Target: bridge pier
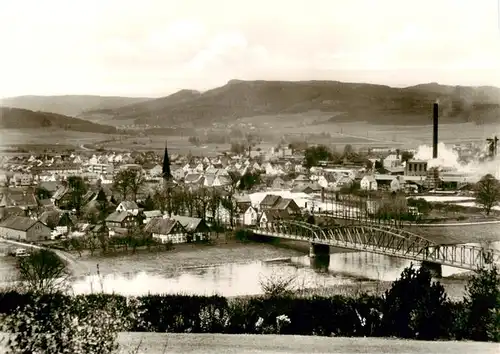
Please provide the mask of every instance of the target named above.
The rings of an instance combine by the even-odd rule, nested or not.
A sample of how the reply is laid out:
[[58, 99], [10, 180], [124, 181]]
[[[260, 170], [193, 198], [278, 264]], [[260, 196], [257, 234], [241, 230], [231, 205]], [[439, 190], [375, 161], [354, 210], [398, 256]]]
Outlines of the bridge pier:
[[442, 268], [441, 264], [428, 261], [422, 261], [421, 267], [427, 269], [430, 273], [432, 277], [437, 278], [441, 278], [442, 276]]
[[313, 258], [317, 256], [322, 256], [322, 257], [331, 255], [330, 254], [330, 249], [328, 245], [311, 243], [310, 245], [309, 254], [309, 258]]
[[315, 257], [311, 257], [310, 260], [310, 266], [315, 272], [319, 273], [323, 273], [328, 272], [329, 267], [330, 263], [330, 255], [316, 255]]

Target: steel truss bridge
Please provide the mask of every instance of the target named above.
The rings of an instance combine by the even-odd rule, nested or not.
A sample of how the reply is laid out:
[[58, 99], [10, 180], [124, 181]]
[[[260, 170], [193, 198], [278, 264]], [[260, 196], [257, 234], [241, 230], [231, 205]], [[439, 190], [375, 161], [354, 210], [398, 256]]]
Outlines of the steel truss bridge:
[[473, 270], [494, 265], [500, 266], [500, 252], [490, 249], [468, 245], [440, 245], [406, 230], [389, 226], [360, 223], [349, 225], [323, 227], [298, 221], [281, 220], [258, 225], [251, 229], [255, 234], [293, 240], [309, 242], [313, 244], [321, 244], [344, 249], [374, 253], [417, 261], [427, 262], [459, 268]]

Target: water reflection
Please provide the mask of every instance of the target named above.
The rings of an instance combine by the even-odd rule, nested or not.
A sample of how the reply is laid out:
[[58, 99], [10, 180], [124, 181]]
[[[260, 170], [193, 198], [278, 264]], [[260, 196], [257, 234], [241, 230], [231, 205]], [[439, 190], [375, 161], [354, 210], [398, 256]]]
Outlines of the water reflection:
[[329, 271], [330, 260], [330, 256], [328, 255], [318, 255], [315, 257], [310, 258], [310, 267], [317, 273], [324, 273]]
[[[399, 276], [404, 268], [410, 265], [412, 261], [365, 252], [358, 253], [350, 252], [333, 254], [328, 257], [316, 257], [312, 259], [306, 256], [293, 258], [286, 260], [276, 260], [268, 262], [253, 262], [245, 264], [228, 264], [209, 267], [185, 269], [177, 274], [156, 272], [145, 272], [122, 274], [109, 274], [99, 278], [95, 276], [81, 277], [74, 282], [74, 290], [78, 293], [86, 293], [98, 290], [120, 293], [126, 295], [138, 295], [150, 293], [173, 293], [236, 296], [262, 294], [261, 283], [263, 278], [287, 277], [292, 276], [296, 278], [296, 285], [303, 288], [324, 287], [352, 284], [370, 280], [393, 281]], [[443, 276], [449, 276], [463, 271], [450, 267], [443, 267]]]

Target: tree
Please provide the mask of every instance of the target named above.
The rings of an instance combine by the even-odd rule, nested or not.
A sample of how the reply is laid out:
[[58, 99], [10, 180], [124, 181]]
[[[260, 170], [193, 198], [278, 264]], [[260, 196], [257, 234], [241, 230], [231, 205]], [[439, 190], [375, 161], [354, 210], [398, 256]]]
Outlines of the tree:
[[260, 182], [260, 176], [258, 173], [254, 173], [246, 172], [240, 179], [238, 187], [238, 189], [243, 190], [251, 190], [254, 186], [259, 184]]
[[292, 153], [294, 153], [298, 151], [305, 151], [308, 147], [308, 143], [305, 141], [293, 141], [295, 142], [291, 142], [288, 146], [292, 151]]
[[195, 136], [192, 136], [188, 138], [188, 142], [189, 142], [195, 146], [200, 146], [201, 142], [199, 138]]
[[400, 278], [393, 282], [390, 289], [385, 292], [383, 308], [383, 313], [382, 324], [386, 331], [383, 335], [395, 336], [405, 338], [415, 338], [427, 340], [438, 339], [442, 334], [447, 332], [448, 322], [449, 316], [445, 316], [446, 312], [447, 297], [443, 286], [438, 282], [433, 282], [430, 273], [427, 269], [422, 267], [417, 270], [411, 266], [404, 269]]
[[76, 210], [76, 214], [80, 216], [80, 212], [83, 205], [83, 198], [87, 191], [87, 187], [82, 177], [78, 176], [70, 176], [67, 181], [69, 187], [71, 191], [70, 198], [70, 208]]
[[130, 193], [134, 201], [138, 200], [137, 199], [137, 195], [144, 184], [145, 183], [145, 179], [142, 173], [139, 171], [131, 169], [126, 169], [118, 172], [114, 178], [113, 188], [122, 196], [122, 200], [126, 200]]
[[318, 165], [319, 161], [326, 161], [331, 160], [333, 156], [331, 152], [326, 146], [322, 145], [314, 146], [306, 148], [304, 155], [305, 161], [305, 166], [308, 168]]
[[38, 293], [47, 293], [58, 292], [65, 289], [67, 285], [67, 281], [69, 274], [66, 263], [53, 251], [45, 249], [39, 249], [34, 251], [26, 257], [19, 258], [17, 265], [21, 281], [23, 281], [29, 290]]
[[135, 170], [128, 170], [130, 171], [128, 175], [129, 181], [129, 189], [132, 195], [133, 200], [137, 202], [137, 196], [140, 191], [144, 185], [145, 183], [145, 178], [143, 174], [139, 171]]
[[353, 149], [352, 145], [348, 144], [346, 144], [344, 148], [343, 155], [343, 157], [349, 157], [354, 153], [354, 149]]
[[414, 154], [408, 151], [403, 151], [401, 154], [401, 160], [404, 162], [406, 162], [410, 160], [414, 157]]
[[144, 210], [146, 211], [150, 211], [155, 209], [155, 204], [152, 197], [148, 193], [148, 195], [143, 204], [144, 204]]
[[481, 179], [476, 185], [475, 198], [476, 196], [476, 204], [482, 206], [485, 211], [487, 215], [489, 215], [493, 207], [499, 203], [500, 199], [500, 182], [490, 174], [487, 174], [481, 178]]
[[495, 267], [488, 269], [481, 269], [469, 279], [466, 289], [466, 297], [463, 299], [467, 309], [467, 315], [465, 327], [465, 337], [473, 340], [482, 341], [494, 340], [495, 341], [500, 341], [500, 327], [498, 326], [500, 321], [500, 275], [497, 268]]
[[231, 145], [230, 151], [235, 154], [239, 154], [237, 155], [243, 154], [246, 150], [245, 146], [243, 144], [235, 142], [234, 141]]

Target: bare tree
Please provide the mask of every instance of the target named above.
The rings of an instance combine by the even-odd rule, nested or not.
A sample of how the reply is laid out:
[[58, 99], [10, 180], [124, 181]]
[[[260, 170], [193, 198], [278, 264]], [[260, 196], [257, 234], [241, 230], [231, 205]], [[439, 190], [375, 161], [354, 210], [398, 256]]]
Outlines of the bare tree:
[[129, 184], [129, 170], [121, 170], [114, 176], [113, 181], [113, 188], [116, 192], [120, 194], [122, 200], [126, 200], [127, 196], [129, 192], [130, 185]]
[[490, 215], [491, 211], [500, 201], [500, 183], [492, 174], [488, 174], [483, 176], [477, 184], [475, 190], [476, 204], [482, 206], [485, 211], [487, 215]]
[[53, 251], [45, 249], [34, 250], [28, 257], [20, 258], [17, 265], [18, 267], [20, 278], [28, 289], [31, 291], [42, 293], [50, 293], [65, 290], [68, 285], [68, 278], [70, 274], [64, 261]]
[[144, 185], [145, 182], [145, 178], [141, 171], [134, 170], [128, 170], [130, 171], [128, 176], [129, 180], [129, 189], [132, 195], [134, 201], [137, 201], [137, 196], [140, 191]]

